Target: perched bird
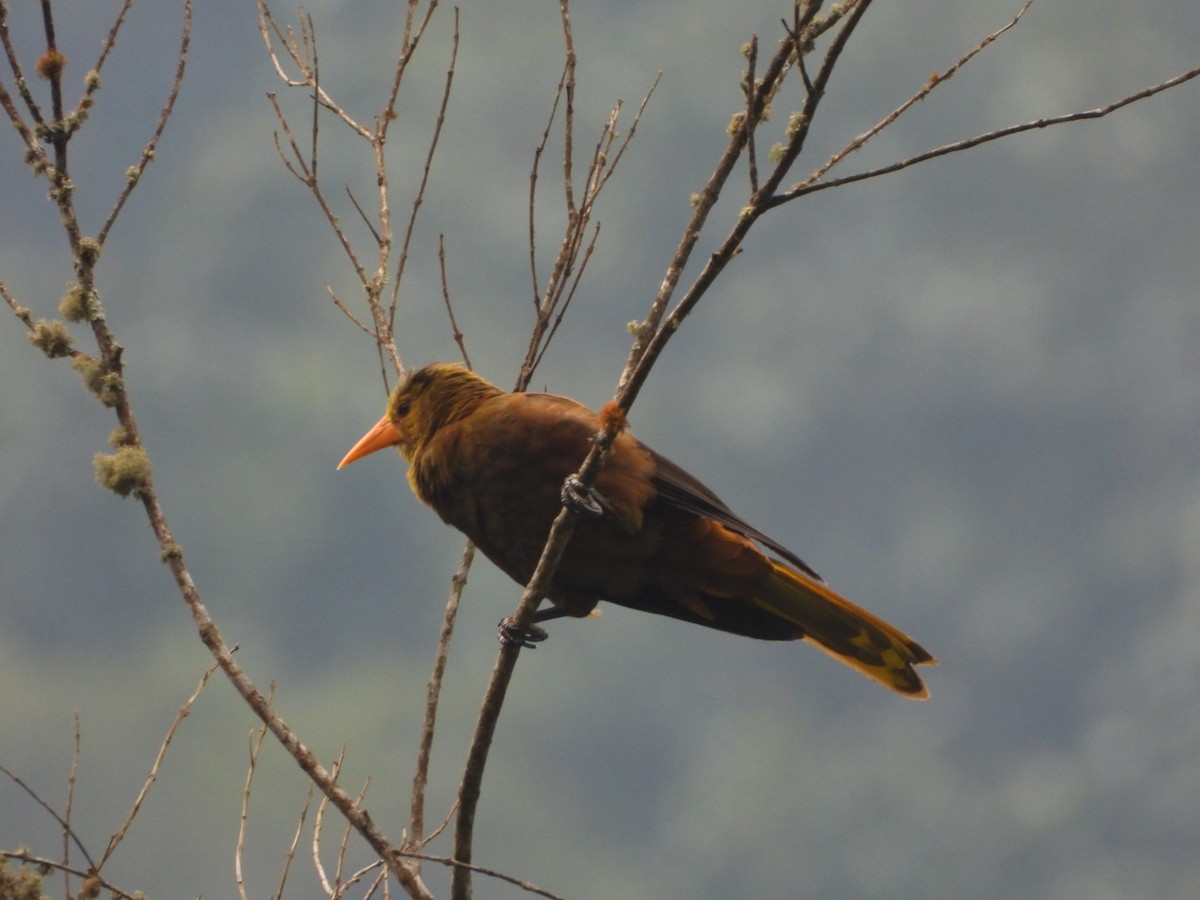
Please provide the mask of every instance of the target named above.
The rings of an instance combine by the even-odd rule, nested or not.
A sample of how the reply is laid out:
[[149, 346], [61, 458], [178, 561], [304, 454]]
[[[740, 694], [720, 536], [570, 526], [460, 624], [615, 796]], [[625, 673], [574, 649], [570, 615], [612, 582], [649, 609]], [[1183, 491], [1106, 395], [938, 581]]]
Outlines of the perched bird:
[[[579, 517], [547, 595], [554, 605], [535, 614], [535, 622], [566, 615], [584, 618], [600, 600], [762, 640], [809, 640], [825, 652], [902, 695], [923, 700], [929, 693], [913, 666], [937, 663], [929, 653], [901, 631], [831, 591], [816, 572], [790, 551], [737, 516], [707, 486], [624, 431], [617, 438], [588, 498], [597, 515]], [[548, 394], [506, 392], [461, 366], [438, 363], [413, 372], [391, 394], [384, 417], [347, 453], [339, 468], [378, 450], [394, 445], [410, 464], [408, 479], [416, 495], [447, 522], [467, 535], [490, 560], [521, 585], [530, 580], [560, 505], [563, 482], [577, 471], [602, 423], [597, 415], [572, 399]]]

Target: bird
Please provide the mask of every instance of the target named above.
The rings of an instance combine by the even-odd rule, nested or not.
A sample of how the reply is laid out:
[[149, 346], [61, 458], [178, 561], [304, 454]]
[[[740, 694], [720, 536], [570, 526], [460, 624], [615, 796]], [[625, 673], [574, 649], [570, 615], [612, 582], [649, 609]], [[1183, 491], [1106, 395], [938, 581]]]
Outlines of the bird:
[[[804, 640], [905, 698], [926, 699], [929, 692], [914, 667], [937, 664], [933, 656], [905, 633], [835, 593], [815, 571], [791, 551], [738, 516], [702, 482], [622, 429], [618, 432], [593, 488], [578, 499], [584, 506], [546, 594], [552, 605], [536, 611], [532, 621], [589, 616], [601, 601], [769, 642]], [[502, 571], [524, 586], [531, 578], [554, 520], [564, 503], [564, 485], [574, 476], [603, 424], [599, 415], [573, 399], [546, 393], [506, 392], [460, 364], [436, 363], [409, 372], [391, 393], [383, 417], [347, 452], [338, 469], [380, 450], [394, 446], [409, 464], [407, 478], [416, 496], [467, 537]]]

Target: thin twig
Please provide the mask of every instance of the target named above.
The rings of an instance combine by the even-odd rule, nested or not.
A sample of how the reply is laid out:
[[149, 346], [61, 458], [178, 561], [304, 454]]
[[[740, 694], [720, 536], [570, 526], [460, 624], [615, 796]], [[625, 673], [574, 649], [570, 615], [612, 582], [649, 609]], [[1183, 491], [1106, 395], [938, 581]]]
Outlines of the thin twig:
[[598, 221], [592, 230], [592, 235], [583, 249], [581, 258], [560, 305], [555, 314], [552, 322], [546, 332], [540, 348], [533, 364], [531, 371], [538, 367], [564, 319], [566, 313], [574, 297], [594, 251], [600, 235], [601, 227]]
[[130, 893], [118, 887], [95, 873], [67, 865], [61, 862], [18, 850], [12, 851], [0, 850], [0, 857], [26, 863], [47, 871], [60, 871], [67, 877], [73, 876], [80, 879], [86, 883], [90, 882], [98, 887], [110, 892], [110, 896], [116, 900], [144, 900], [145, 895], [141, 892]]
[[285, 893], [286, 885], [304, 827], [314, 794], [313, 785], [310, 783], [306, 792], [304, 803], [300, 812], [292, 838], [285, 856], [278, 887], [272, 896], [274, 900], [282, 900]]
[[[0, 5], [0, 44], [4, 48], [9, 67], [12, 72], [17, 91], [31, 118], [35, 125], [44, 125], [44, 120], [40, 107], [29, 88], [29, 81], [23, 70], [8, 29], [6, 5]], [[17, 107], [6, 91], [3, 95], [5, 100], [4, 107], [16, 124], [20, 118], [19, 114], [13, 117]], [[22, 137], [27, 146], [38, 146], [36, 140], [32, 140], [32, 134], [27, 140], [25, 136], [31, 132], [27, 126], [22, 125]]]
[[383, 239], [378, 231], [353, 193], [348, 185], [345, 188], [345, 193], [359, 215], [360, 220], [371, 232], [374, 239], [377, 244], [381, 243]]
[[[51, 0], [40, 0], [43, 22], [43, 26], [48, 54], [59, 54]], [[59, 71], [49, 79], [52, 97], [52, 114], [55, 122], [60, 123], [64, 121], [64, 110], [62, 94], [61, 66]], [[66, 142], [65, 135], [61, 130], [55, 138], [56, 150], [62, 149], [65, 153]]]
[[536, 254], [536, 204], [537, 186], [541, 159], [545, 151], [564, 91], [570, 63], [569, 59], [564, 65], [552, 100], [548, 117], [540, 139], [534, 150], [529, 180], [528, 223], [528, 248], [533, 292], [532, 297], [535, 314], [539, 310], [542, 294], [539, 283]]
[[[70, 841], [68, 831], [72, 817], [74, 799], [77, 780], [79, 763], [81, 756], [81, 718], [77, 711], [74, 715], [74, 738], [71, 761], [67, 785], [67, 794], [64, 812], [64, 819], [66, 826], [62, 834], [63, 851], [62, 860], [65, 865], [70, 863]], [[70, 890], [69, 874], [63, 872], [65, 896], [69, 896]], [[98, 867], [92, 867], [98, 871]]]
[[[276, 145], [286, 168], [312, 192], [361, 282], [374, 328], [367, 328], [355, 317], [351, 317], [357, 326], [373, 337], [379, 354], [385, 388], [389, 386], [388, 361], [393, 372], [403, 372], [403, 364], [394, 342], [394, 326], [400, 286], [444, 121], [456, 63], [459, 38], [457, 10], [446, 82], [426, 157], [422, 178], [413, 204], [394, 272], [390, 274], [393, 237], [389, 182], [385, 150], [390, 124], [396, 117], [395, 107], [403, 75], [431, 21], [437, 2], [430, 2], [418, 21], [419, 0], [409, 0], [400, 52], [387, 101], [369, 128], [355, 119], [320, 84], [317, 42], [313, 20], [306, 14], [301, 15], [299, 39], [291, 29], [284, 32], [263, 0], [259, 0], [260, 35], [279, 76], [288, 87], [304, 87], [312, 89], [311, 150], [302, 154], [276, 96], [268, 95], [290, 152], [286, 154], [277, 134]], [[321, 109], [329, 110], [369, 144], [375, 165], [378, 196], [377, 224], [368, 221], [356, 198], [350, 200], [367, 223], [375, 242], [375, 260], [368, 271], [328, 201], [318, 178], [318, 114]], [[291, 78], [284, 68], [283, 53], [299, 72], [299, 77]], [[391, 302], [385, 307], [381, 298], [389, 280], [392, 286]], [[349, 314], [340, 302], [338, 308]]]
[[438, 832], [428, 838], [425, 834], [425, 790], [427, 785], [440, 695], [461, 597], [475, 553], [475, 546], [468, 541], [453, 576], [440, 631], [433, 669], [427, 685], [426, 702], [416, 768], [414, 773], [411, 801], [410, 845], [419, 849]]
[[427, 835], [425, 842], [427, 844], [434, 840], [444, 832], [457, 812], [458, 806], [456, 801], [450, 807], [437, 827]]
[[611, 134], [610, 139], [604, 144], [605, 164], [599, 171], [599, 178], [593, 194], [593, 200], [600, 190], [614, 174], [627, 149], [631, 144], [648, 105], [663, 77], [663, 72], [659, 71], [649, 88], [643, 96], [626, 132], [617, 147], [615, 154], [611, 153], [612, 142], [617, 136], [614, 130]]
[[564, 200], [568, 216], [573, 215], [576, 209], [573, 193], [574, 188], [572, 172], [574, 156], [573, 142], [574, 101], [576, 66], [577, 60], [570, 20], [568, 0], [559, 0], [560, 18], [563, 30], [565, 49], [565, 114], [563, 165]]
[[335, 306], [338, 309], [361, 331], [368, 336], [378, 340], [378, 333], [361, 321], [341, 298], [336, 294], [331, 285], [326, 283], [326, 290]]
[[[124, 0], [106, 36], [101, 43], [101, 51], [93, 68], [97, 73], [101, 72], [109, 54], [115, 46], [117, 36], [125, 20], [127, 14], [132, 5], [133, 0]], [[89, 94], [93, 92], [96, 88], [94, 83], [88, 83], [87, 88]]]
[[364, 896], [363, 900], [369, 900], [382, 890], [386, 899], [390, 895], [387, 869], [376, 863], [371, 867], [367, 867], [361, 870], [364, 874], [371, 868], [375, 866], [380, 866], [380, 870]]
[[[755, 73], [758, 51], [758, 38], [755, 34], [746, 46], [747, 67], [743, 81], [743, 92], [746, 99], [746, 115], [748, 119], [755, 117], [757, 113], [755, 98]], [[757, 193], [759, 185], [757, 154], [755, 140], [757, 129], [757, 122], [751, 121], [748, 128], [747, 148], [748, 174], [751, 194]]]
[[[154, 159], [157, 147], [172, 113], [183, 82], [190, 42], [192, 19], [191, 0], [183, 0], [183, 20], [175, 74], [164, 106], [160, 113], [154, 129], [136, 164], [126, 171], [125, 185], [97, 235], [97, 241], [103, 245], [110, 230], [131, 194], [136, 187], [150, 162]], [[121, 14], [128, 8], [128, 0]]]
[[477, 873], [498, 879], [514, 885], [530, 893], [555, 900], [566, 900], [562, 896], [494, 869], [464, 862], [450, 857], [440, 856], [414, 852], [406, 852], [404, 856], [426, 861], [439, 863], [452, 868], [457, 872], [461, 871]]
[[151, 787], [156, 781], [160, 767], [169, 746], [176, 732], [189, 713], [210, 678], [217, 668], [217, 664], [213, 663], [203, 673], [195, 689], [178, 710], [160, 746], [150, 769], [139, 791], [129, 812], [119, 828], [111, 837], [98, 866], [102, 868], [118, 847], [138, 814]]
[[[324, 826], [325, 814], [328, 807], [328, 800], [324, 797], [318, 804], [314, 818], [313, 833], [310, 848], [313, 864], [326, 894], [332, 896], [334, 892], [334, 887], [330, 880], [320, 854], [321, 842]], [[344, 762], [346, 749], [344, 744], [330, 768], [331, 777], [336, 781], [340, 773]]]
[[[347, 890], [363, 877], [364, 873], [372, 869], [373, 865], [352, 873], [349, 878], [344, 878], [344, 873], [350, 838], [354, 832], [351, 826], [347, 823], [343, 830], [342, 836], [338, 846], [336, 874], [338, 889], [334, 896], [339, 897], [345, 894]], [[364, 800], [370, 785], [370, 777], [365, 780], [357, 796], [357, 801], [361, 804]]]
[[95, 864], [83, 843], [66, 820], [23, 780], [0, 763], [0, 774], [4, 775], [20, 788], [52, 817], [69, 837], [71, 841], [82, 854], [87, 862], [90, 870], [94, 870]]
[[[604, 187], [613, 175], [632, 139], [650, 98], [661, 79], [660, 72], [641, 102], [628, 131], [619, 143], [616, 125], [622, 105], [619, 101], [610, 112], [590, 159], [586, 178], [579, 193], [577, 204], [568, 211], [568, 220], [551, 273], [543, 293], [535, 302], [536, 316], [515, 390], [523, 390], [544, 356], [575, 294], [595, 246], [599, 231], [598, 222], [587, 237], [597, 201]], [[536, 151], [531, 177], [530, 210], [530, 254], [533, 279], [537, 283], [534, 216], [534, 194], [538, 163], [547, 138], [545, 133]], [[564, 117], [564, 131], [573, 130], [573, 117]], [[574, 189], [569, 202], [576, 203]]]
[[[381, 140], [385, 140], [389, 123], [396, 118], [395, 109], [403, 77], [420, 41], [427, 29], [438, 6], [438, 0], [430, 0], [422, 20], [414, 27], [419, 0], [408, 0], [404, 31], [401, 42], [401, 53], [394, 70], [393, 80], [379, 128]], [[459, 11], [456, 6], [455, 11], [454, 42], [454, 56], [457, 55]], [[447, 84], [446, 95], [450, 91]], [[454, 70], [451, 64], [451, 75]]]
[[438, 245], [438, 252], [439, 270], [443, 301], [445, 306], [452, 330], [452, 335], [460, 351], [463, 361], [468, 368], [473, 368], [465, 344], [464, 335], [459, 326], [454, 311], [449, 290], [444, 239], [444, 235], [439, 234]]
[[307, 157], [300, 147], [274, 93], [269, 93], [268, 98], [291, 151], [291, 157], [284, 156], [276, 135], [276, 147], [288, 170], [312, 192], [361, 282], [366, 284], [371, 281], [341, 225], [339, 218], [331, 207], [315, 176], [315, 146], [317, 125], [313, 124], [310, 134], [313, 144], [313, 157]]
[[[827, 85], [847, 42], [870, 5], [870, 0], [861, 0], [841, 21], [841, 26], [826, 52], [789, 139], [787, 147], [780, 153], [775, 166], [716, 251], [708, 256], [699, 274], [666, 319], [661, 318], [672, 290], [665, 290], [674, 273], [675, 260], [652, 306], [652, 315], [642, 324], [614, 399], [621, 409], [627, 411], [666, 344], [717, 277], [738, 253], [749, 230], [768, 208], [768, 202], [800, 153]], [[789, 46], [786, 41], [772, 61], [770, 69], [780, 73], [787, 61], [785, 50], [800, 54], [806, 43], [805, 36], [806, 22], [800, 21], [797, 36]], [[716, 174], [701, 193], [706, 198], [718, 193], [728, 172], [718, 182]], [[778, 89], [776, 85], [766, 78], [759, 96], [764, 97]], [[685, 237], [676, 256], [687, 245], [687, 255], [695, 241]], [[732, 141], [726, 157], [734, 148]]]
[[952, 142], [888, 165], [847, 176], [817, 183], [799, 185], [768, 200], [766, 208], [773, 208], [805, 195], [830, 188], [887, 175], [928, 160], [966, 150], [1003, 138], [1029, 131], [1075, 122], [1100, 119], [1129, 105], [1184, 83], [1200, 76], [1200, 67], [1196, 67], [1157, 84], [1103, 106], [1047, 118], [1042, 118], [989, 131], [970, 138]]
[[855, 138], [810, 175], [798, 187], [810, 185], [817, 182], [832, 168], [895, 122], [902, 115], [925, 98], [937, 87], [947, 82], [977, 55], [1001, 36], [1018, 25], [1035, 0], [1027, 0], [1010, 21], [985, 37], [974, 47], [943, 72], [934, 74], [920, 89], [874, 126]]
[[[266, 46], [268, 54], [281, 80], [289, 87], [308, 87], [313, 89], [317, 102], [336, 116], [349, 128], [367, 140], [371, 139], [371, 130], [358, 122], [329, 96], [317, 81], [312, 55], [315, 42], [315, 34], [312, 30], [312, 18], [305, 13], [301, 13], [301, 37], [298, 43], [290, 28], [286, 35], [276, 23], [265, 0], [259, 0], [258, 5], [260, 16], [260, 33]], [[273, 33], [285, 49], [292, 62], [300, 71], [302, 78], [293, 78], [287, 75], [271, 37]]]
[[[426, 152], [421, 177], [406, 226], [397, 263], [389, 309], [388, 319], [393, 331], [399, 296], [399, 292], [419, 212], [422, 207], [440, 137], [444, 126], [456, 68], [460, 37], [459, 28], [459, 8], [454, 9], [454, 25], [449, 65], [446, 73], [444, 87], [433, 130]], [[386, 138], [386, 125], [394, 115], [395, 92], [398, 88], [400, 72], [398, 72], [389, 106], [380, 127], [379, 141], [380, 153]]]
[[388, 874], [386, 869], [381, 861], [376, 860], [351, 873], [341, 884], [338, 891], [332, 896], [332, 900], [338, 900], [345, 895], [349, 890], [360, 882], [368, 875], [373, 872], [377, 873], [365, 896], [369, 897], [374, 893], [384, 884]]
[[[0, 774], [3, 774], [29, 796], [38, 806], [47, 811], [62, 830], [65, 835], [70, 836], [71, 841], [88, 862], [88, 871], [94, 871], [96, 866], [83, 843], [67, 821], [55, 811], [53, 807], [40, 797], [37, 792], [0, 763]], [[66, 870], [66, 863], [62, 863], [61, 868], [74, 874], [78, 873], [73, 870]], [[59, 869], [59, 863], [54, 867]]]
[[[265, 725], [258, 729], [249, 746], [249, 760], [241, 797], [238, 833], [235, 846], [235, 880], [241, 900], [249, 900], [243, 869], [252, 785], [257, 768], [258, 759], [268, 731]], [[268, 702], [274, 697], [274, 683], [269, 687]]]

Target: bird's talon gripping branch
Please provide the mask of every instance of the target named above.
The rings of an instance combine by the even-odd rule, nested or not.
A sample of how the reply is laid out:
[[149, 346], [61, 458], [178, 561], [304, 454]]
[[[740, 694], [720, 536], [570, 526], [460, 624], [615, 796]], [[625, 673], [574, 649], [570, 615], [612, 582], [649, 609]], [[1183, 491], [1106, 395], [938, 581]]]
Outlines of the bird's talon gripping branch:
[[561, 492], [561, 498], [564, 504], [575, 512], [587, 518], [601, 518], [604, 512], [603, 508], [596, 498], [595, 490], [585, 487], [576, 475], [571, 475], [564, 482]]
[[517, 644], [526, 649], [536, 649], [537, 644], [545, 640], [548, 636], [548, 632], [539, 626], [531, 623], [524, 627], [519, 626], [511, 617], [504, 617], [498, 624], [498, 635], [502, 644]]

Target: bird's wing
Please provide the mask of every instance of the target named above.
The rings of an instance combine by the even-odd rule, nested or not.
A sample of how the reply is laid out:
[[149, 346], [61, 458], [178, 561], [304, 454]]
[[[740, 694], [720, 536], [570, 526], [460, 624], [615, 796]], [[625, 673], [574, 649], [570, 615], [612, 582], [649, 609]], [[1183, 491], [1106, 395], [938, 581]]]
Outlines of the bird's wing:
[[679, 466], [649, 448], [645, 448], [652, 456], [657, 466], [651, 478], [661, 500], [679, 509], [715, 520], [730, 530], [758, 543], [779, 555], [806, 575], [820, 582], [825, 582], [818, 573], [792, 552], [739, 517], [706, 486]]

